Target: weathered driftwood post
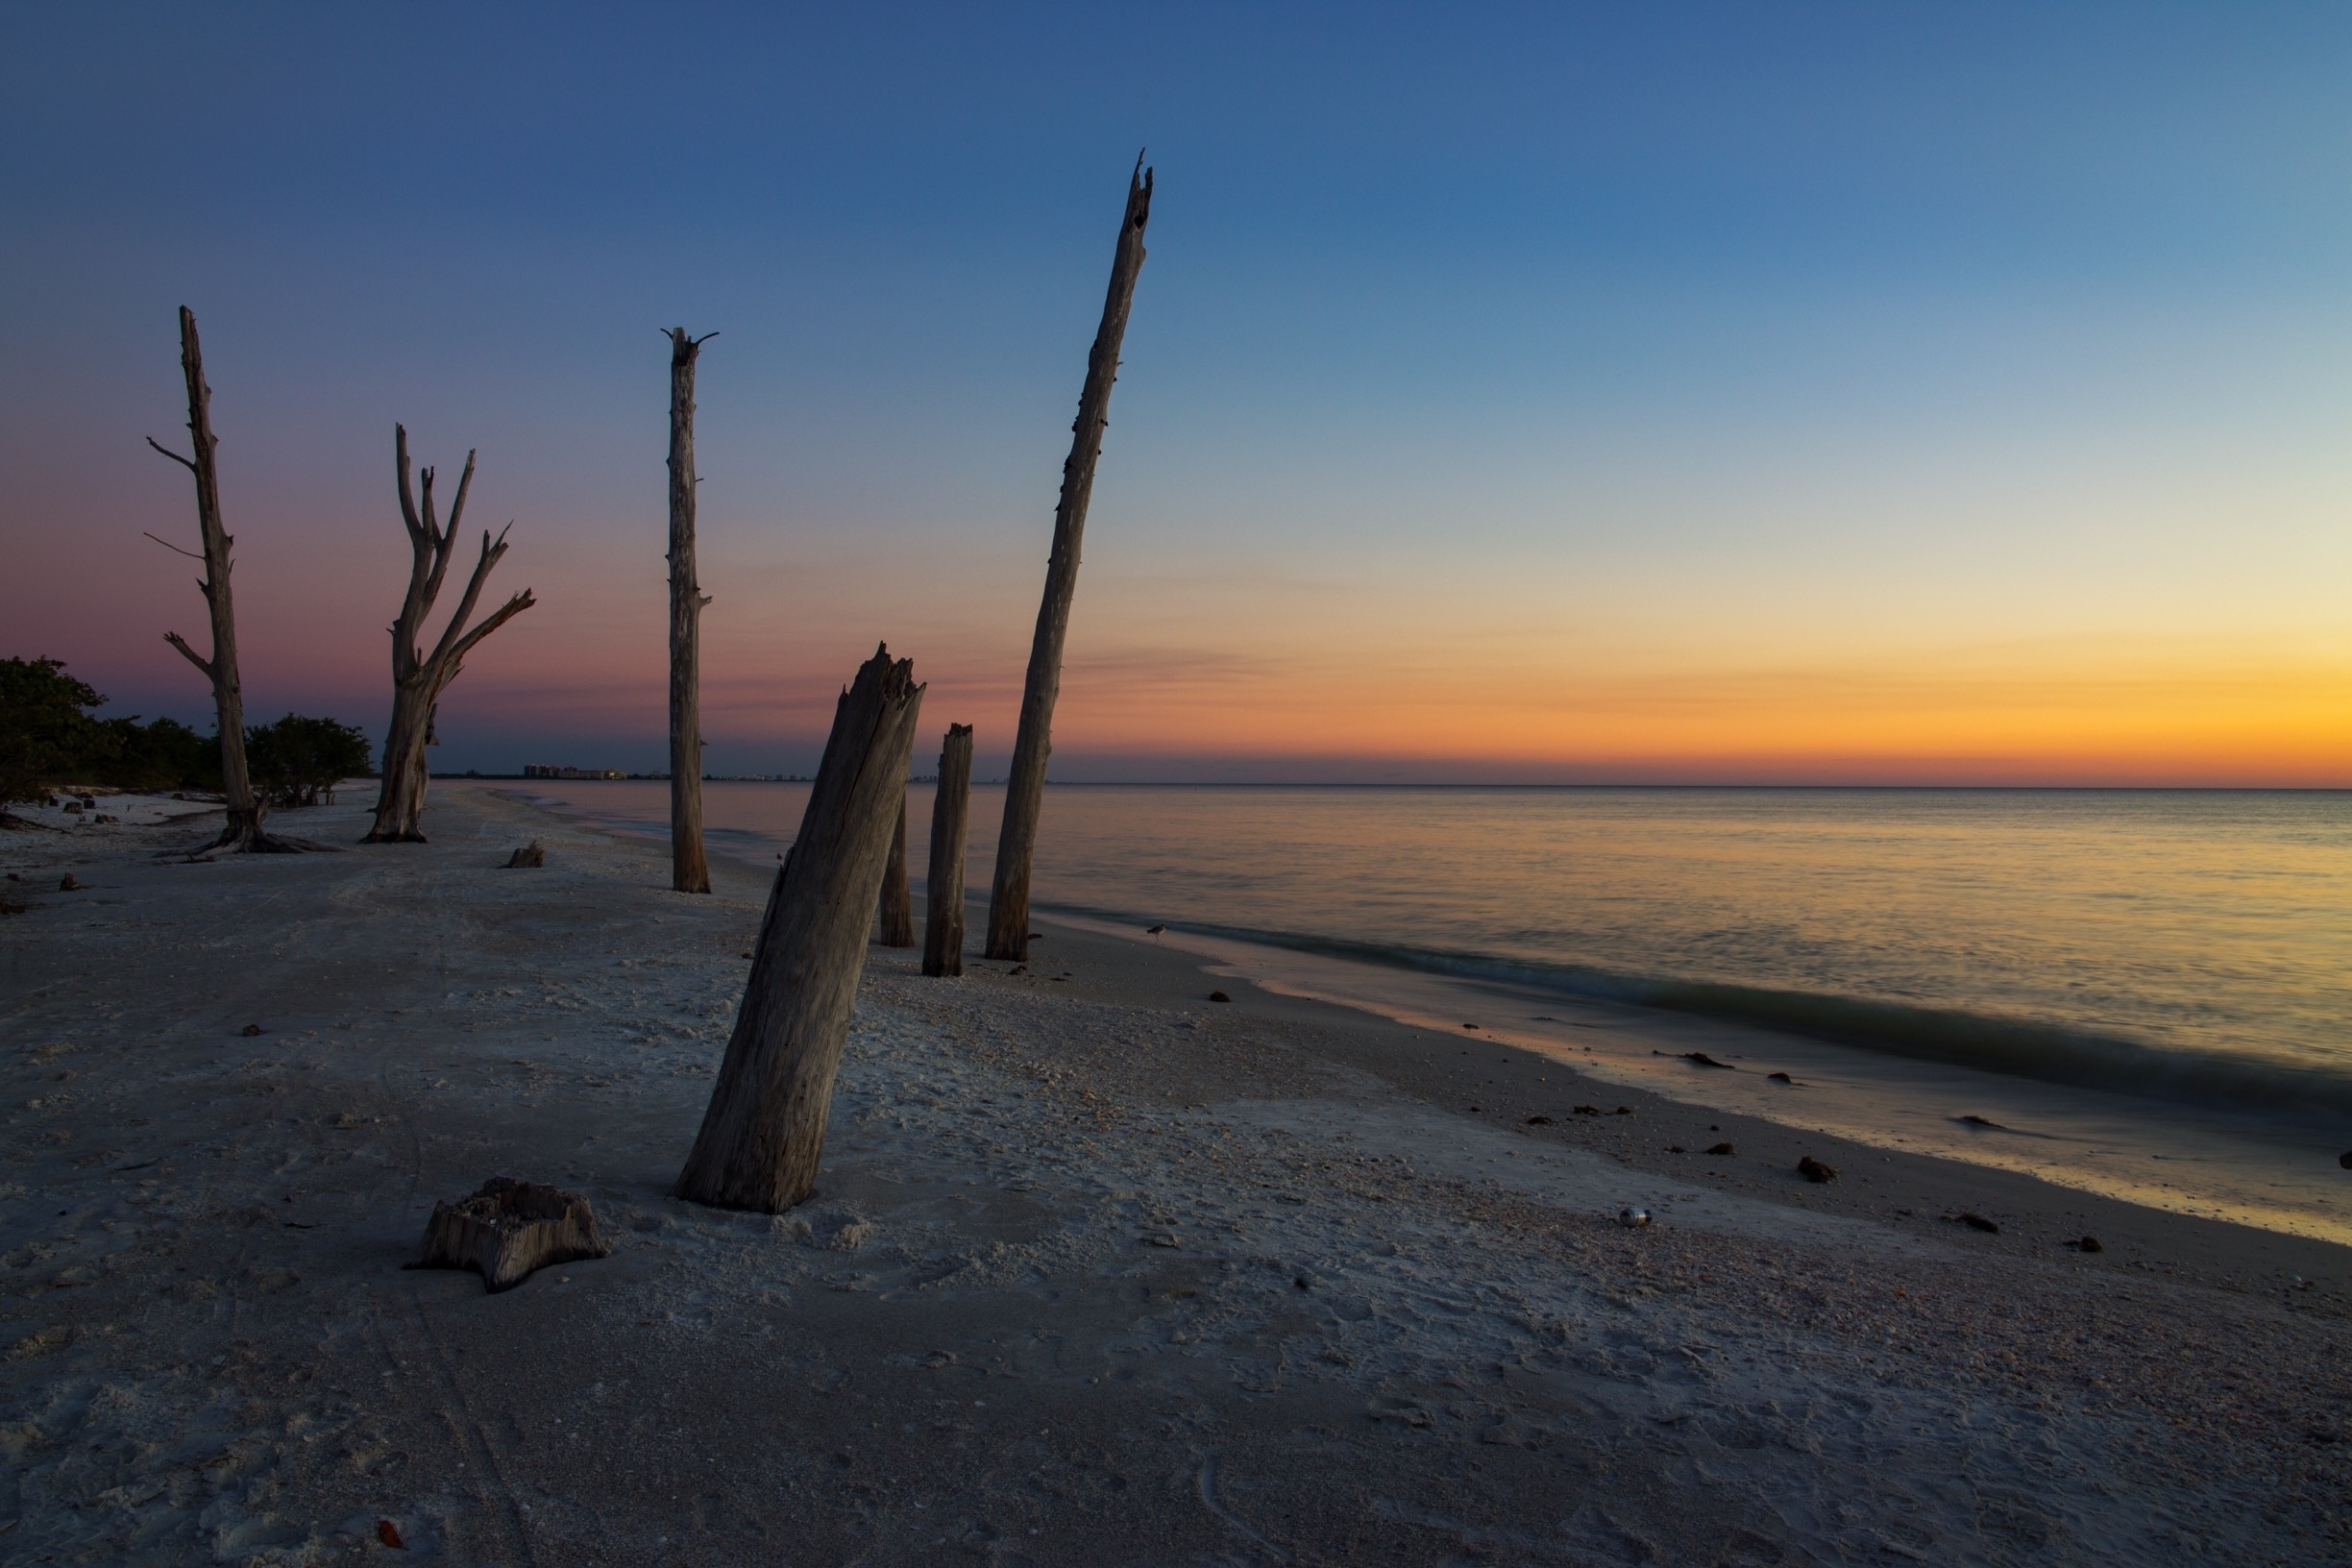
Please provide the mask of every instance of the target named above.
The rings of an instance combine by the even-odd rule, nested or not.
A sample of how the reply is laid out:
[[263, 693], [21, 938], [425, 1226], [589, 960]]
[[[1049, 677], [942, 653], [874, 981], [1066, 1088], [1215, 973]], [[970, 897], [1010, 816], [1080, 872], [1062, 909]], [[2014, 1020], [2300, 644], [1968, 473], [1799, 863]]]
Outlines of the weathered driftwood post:
[[1002, 960], [1025, 960], [1033, 859], [1050, 746], [1050, 734], [1085, 523], [1123, 335], [1145, 250], [1143, 244], [1152, 190], [1152, 174], [1139, 159], [1126, 203], [1104, 311], [1089, 359], [1070, 454], [1066, 462], [1045, 586], [1025, 683], [994, 870], [986, 957]]
[[696, 363], [703, 338], [690, 337], [682, 327], [670, 329], [672, 395], [669, 472], [671, 598], [671, 816], [674, 892], [708, 894], [711, 888], [703, 843], [700, 739], [698, 714], [698, 617], [710, 600], [699, 592], [695, 559], [696, 478], [693, 425]]
[[884, 946], [908, 947], [915, 945], [906, 849], [906, 806], [902, 793], [894, 831], [890, 845], [879, 897], [877, 941]]
[[965, 925], [965, 866], [973, 740], [972, 725], [951, 724], [943, 746], [931, 825], [922, 974], [939, 977], [961, 976]]
[[209, 426], [209, 390], [204, 375], [197, 328], [191, 311], [183, 306], [179, 318], [193, 458], [183, 457], [148, 438], [151, 448], [187, 468], [193, 475], [206, 576], [199, 585], [208, 606], [213, 654], [207, 660], [176, 632], [167, 632], [164, 639], [186, 657], [210, 682], [215, 701], [227, 818], [223, 832], [212, 846], [269, 852], [295, 847], [268, 837], [261, 829], [265, 804], [253, 789], [246, 754], [231, 576], [230, 546], [221, 514], [215, 459], [217, 442]]
[[422, 471], [422, 512], [411, 488], [409, 455], [404, 428], [396, 424], [396, 462], [400, 509], [412, 545], [412, 573], [403, 605], [391, 632], [395, 698], [381, 759], [381, 785], [371, 830], [362, 842], [426, 842], [420, 828], [429, 779], [428, 747], [440, 694], [459, 674], [465, 654], [500, 626], [536, 602], [527, 588], [469, 631], [465, 627], [492, 570], [508, 549], [503, 528], [495, 540], [485, 529], [480, 553], [457, 608], [429, 656], [422, 653], [423, 627], [448, 574], [476, 464], [476, 453], [470, 451], [446, 528], [436, 519], [433, 497], [434, 469]]
[[893, 661], [880, 648], [843, 695], [799, 831], [772, 892], [741, 1008], [700, 1131], [675, 1188], [679, 1197], [720, 1207], [779, 1213], [814, 1192], [834, 1080], [844, 1046], [895, 814], [902, 801], [922, 689], [913, 679], [911, 660]]

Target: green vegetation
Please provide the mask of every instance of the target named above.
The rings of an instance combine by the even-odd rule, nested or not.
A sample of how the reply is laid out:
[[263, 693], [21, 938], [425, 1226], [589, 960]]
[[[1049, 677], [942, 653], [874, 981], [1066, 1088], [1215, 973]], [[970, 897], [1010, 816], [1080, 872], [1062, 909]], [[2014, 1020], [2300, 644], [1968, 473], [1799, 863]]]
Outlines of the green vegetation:
[[91, 687], [66, 674], [61, 661], [46, 658], [28, 660], [12, 658], [0, 662], [0, 805], [39, 798], [46, 788], [108, 750], [114, 741], [86, 711], [105, 701]]
[[[136, 716], [100, 720], [90, 713], [107, 699], [90, 686], [69, 675], [60, 659], [0, 659], [0, 811], [12, 802], [37, 800], [60, 785], [98, 785], [133, 791], [218, 790], [221, 784], [218, 740], [169, 718], [141, 723]], [[331, 801], [336, 783], [369, 772], [370, 747], [361, 730], [328, 718], [306, 718], [290, 713], [273, 724], [247, 728], [247, 747], [255, 784], [274, 806], [298, 807]]]
[[362, 730], [329, 718], [309, 718], [289, 713], [273, 724], [247, 727], [247, 757], [255, 787], [276, 807], [302, 807], [332, 802], [334, 787], [344, 779], [368, 772], [371, 747]]

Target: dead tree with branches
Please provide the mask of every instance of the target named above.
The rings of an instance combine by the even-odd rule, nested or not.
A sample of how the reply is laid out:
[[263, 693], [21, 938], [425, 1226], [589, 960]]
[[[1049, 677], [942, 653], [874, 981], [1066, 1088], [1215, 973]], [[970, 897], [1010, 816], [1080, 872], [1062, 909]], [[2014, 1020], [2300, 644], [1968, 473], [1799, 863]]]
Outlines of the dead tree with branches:
[[1138, 159], [1126, 203], [1106, 301], [1085, 377], [1070, 454], [1066, 460], [1044, 590], [1023, 692], [994, 869], [985, 956], [994, 960], [1025, 960], [1029, 923], [1032, 870], [1050, 747], [1050, 736], [1085, 525], [1123, 336], [1145, 253], [1143, 244], [1152, 194], [1152, 174]]
[[435, 515], [433, 469], [422, 470], [422, 507], [411, 485], [411, 465], [404, 428], [396, 424], [396, 460], [400, 506], [412, 547], [412, 572], [403, 606], [391, 630], [395, 700], [381, 758], [381, 786], [371, 830], [361, 842], [426, 842], [421, 827], [429, 779], [427, 747], [434, 742], [433, 723], [440, 695], [459, 674], [464, 657], [493, 631], [536, 602], [531, 591], [525, 589], [470, 629], [466, 629], [490, 574], [508, 549], [503, 528], [495, 539], [484, 529], [480, 552], [458, 605], [429, 655], [423, 651], [423, 630], [450, 569], [476, 464], [476, 453], [470, 451], [445, 527]]
[[206, 675], [214, 694], [227, 820], [219, 839], [206, 850], [285, 851], [305, 846], [268, 836], [261, 827], [266, 805], [253, 787], [245, 750], [241, 692], [231, 580], [233, 538], [226, 533], [221, 512], [215, 457], [217, 442], [209, 423], [209, 389], [204, 375], [197, 327], [191, 311], [183, 306], [179, 320], [193, 456], [185, 458], [147, 438], [154, 450], [189, 469], [194, 480], [203, 553], [196, 555], [159, 538], [157, 542], [204, 563], [206, 576], [198, 584], [208, 605], [212, 647], [210, 658], [200, 655], [178, 632], [165, 632], [165, 639]]

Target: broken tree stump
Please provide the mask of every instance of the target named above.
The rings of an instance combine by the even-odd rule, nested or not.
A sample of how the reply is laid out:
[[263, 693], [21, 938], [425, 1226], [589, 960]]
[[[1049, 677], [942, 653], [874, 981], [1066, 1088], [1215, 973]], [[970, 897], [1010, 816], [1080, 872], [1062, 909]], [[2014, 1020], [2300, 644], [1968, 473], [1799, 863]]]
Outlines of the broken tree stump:
[[829, 1109], [894, 821], [904, 803], [908, 764], [923, 688], [914, 681], [911, 660], [894, 660], [880, 647], [838, 700], [836, 717], [790, 858], [777, 875], [735, 1025], [701, 1127], [674, 1191], [681, 1198], [717, 1207], [780, 1213], [815, 1190]]
[[922, 974], [935, 977], [960, 977], [965, 931], [965, 869], [974, 728], [968, 724], [951, 724], [943, 742], [931, 824]]
[[545, 850], [540, 841], [534, 840], [526, 845], [515, 849], [503, 869], [543, 869], [546, 863]]
[[906, 806], [902, 790], [894, 833], [890, 847], [879, 897], [878, 941], [882, 945], [900, 948], [915, 946], [906, 850]]
[[409, 1268], [472, 1268], [480, 1273], [490, 1293], [512, 1288], [537, 1269], [551, 1264], [607, 1257], [613, 1249], [600, 1234], [588, 1200], [583, 1195], [542, 1185], [499, 1176], [486, 1182], [475, 1194], [456, 1203], [438, 1201], [426, 1232], [421, 1255]]

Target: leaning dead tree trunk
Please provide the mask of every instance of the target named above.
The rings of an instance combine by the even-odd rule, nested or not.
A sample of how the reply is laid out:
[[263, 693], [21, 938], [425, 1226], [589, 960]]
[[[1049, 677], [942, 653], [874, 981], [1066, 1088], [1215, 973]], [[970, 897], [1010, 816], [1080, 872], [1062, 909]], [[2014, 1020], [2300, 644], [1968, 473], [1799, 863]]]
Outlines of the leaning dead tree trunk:
[[879, 898], [877, 942], [887, 947], [911, 947], [915, 944], [906, 853], [906, 807], [902, 793], [894, 832], [889, 849]]
[[457, 608], [429, 655], [423, 651], [423, 631], [447, 575], [453, 554], [476, 463], [476, 453], [470, 452], [445, 527], [437, 519], [433, 499], [434, 469], [422, 471], [422, 508], [411, 486], [409, 454], [404, 428], [396, 424], [396, 462], [400, 505], [412, 547], [412, 574], [399, 617], [391, 629], [394, 702], [381, 759], [381, 785], [371, 830], [361, 842], [426, 842], [420, 827], [429, 781], [428, 746], [434, 743], [433, 724], [440, 695], [459, 674], [466, 654], [491, 633], [536, 601], [527, 588], [468, 631], [464, 625], [475, 610], [488, 576], [508, 549], [503, 528], [495, 539], [485, 529], [480, 551]]
[[878, 649], [839, 700], [833, 726], [792, 852], [772, 893], [741, 1008], [701, 1128], [674, 1190], [682, 1198], [719, 1207], [780, 1213], [815, 1190], [833, 1084], [844, 1047], [896, 810], [904, 801], [907, 770], [923, 689], [913, 681], [912, 665]]
[[927, 879], [923, 975], [938, 977], [961, 976], [965, 926], [965, 866], [973, 740], [972, 725], [951, 724], [943, 746], [932, 819]]
[[1086, 519], [1123, 335], [1145, 252], [1143, 243], [1152, 191], [1152, 173], [1139, 159], [1126, 203], [1104, 310], [1090, 355], [1075, 424], [1073, 447], [1066, 462], [1045, 586], [1025, 683], [994, 870], [986, 957], [1002, 960], [1025, 960], [1030, 910], [1031, 875], [1064, 650]]
[[667, 330], [673, 345], [669, 504], [671, 586], [671, 812], [674, 891], [708, 894], [711, 886], [703, 841], [700, 738], [698, 712], [698, 617], [710, 600], [698, 589], [695, 550], [696, 488], [694, 431], [696, 363], [703, 338], [690, 337], [682, 327]]
[[215, 458], [217, 442], [209, 423], [209, 390], [203, 372], [199, 335], [191, 310], [183, 306], [179, 317], [193, 458], [183, 457], [148, 438], [150, 447], [190, 470], [194, 482], [206, 576], [199, 585], [209, 608], [212, 657], [201, 657], [178, 632], [166, 632], [165, 638], [209, 680], [215, 700], [227, 821], [219, 838], [210, 847], [275, 852], [298, 847], [267, 836], [261, 829], [265, 806], [253, 788], [245, 751], [242, 703], [231, 580], [231, 536], [226, 534], [220, 508]]

